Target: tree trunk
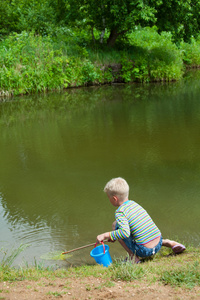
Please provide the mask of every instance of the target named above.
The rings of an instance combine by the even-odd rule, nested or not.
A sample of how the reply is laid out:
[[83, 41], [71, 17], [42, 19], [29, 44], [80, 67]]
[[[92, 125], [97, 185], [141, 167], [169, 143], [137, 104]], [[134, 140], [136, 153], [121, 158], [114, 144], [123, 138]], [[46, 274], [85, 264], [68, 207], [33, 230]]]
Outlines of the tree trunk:
[[103, 30], [102, 31], [100, 37], [100, 43], [103, 44], [103, 41], [105, 33], [105, 29]]
[[117, 29], [112, 29], [110, 33], [110, 35], [107, 41], [107, 45], [110, 47], [113, 47], [115, 44], [115, 42], [118, 36], [119, 36], [119, 32], [118, 34]]
[[103, 44], [103, 41], [105, 33], [105, 28], [106, 30], [105, 25], [105, 19], [104, 14], [105, 8], [103, 4], [101, 4], [102, 16], [102, 24], [104, 29], [102, 31], [100, 37], [100, 43]]

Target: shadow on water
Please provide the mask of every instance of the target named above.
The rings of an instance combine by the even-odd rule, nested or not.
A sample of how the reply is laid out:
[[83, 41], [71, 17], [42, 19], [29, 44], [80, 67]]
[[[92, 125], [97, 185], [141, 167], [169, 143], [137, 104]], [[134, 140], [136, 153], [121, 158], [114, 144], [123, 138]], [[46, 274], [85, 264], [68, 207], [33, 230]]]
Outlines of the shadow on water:
[[[107, 200], [103, 192], [104, 185], [111, 177], [122, 176], [130, 183], [130, 197], [145, 207], [160, 228], [164, 237], [178, 238], [182, 241], [199, 245], [199, 232], [198, 227], [200, 210], [198, 200], [200, 189], [200, 141], [199, 137], [200, 119], [199, 82], [200, 72], [188, 72], [182, 81], [168, 84], [128, 85], [117, 85], [68, 90], [62, 93], [15, 98], [10, 101], [0, 103], [0, 128], [1, 132], [0, 147], [0, 230], [2, 246], [6, 247], [14, 244], [27, 243], [31, 245], [24, 254], [24, 259], [31, 263], [35, 256], [37, 260], [47, 252], [67, 250], [95, 242], [96, 235], [110, 229], [114, 216], [114, 209]], [[89, 254], [90, 249], [86, 249], [74, 254], [70, 259], [70, 263], [92, 263]], [[115, 244], [110, 246], [112, 255], [124, 254]]]

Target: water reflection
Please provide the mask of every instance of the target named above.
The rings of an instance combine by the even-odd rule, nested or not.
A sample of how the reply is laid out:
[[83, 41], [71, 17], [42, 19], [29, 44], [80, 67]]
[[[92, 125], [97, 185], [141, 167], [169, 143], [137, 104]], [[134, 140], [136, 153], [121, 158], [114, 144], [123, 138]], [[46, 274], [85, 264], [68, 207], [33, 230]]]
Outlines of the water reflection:
[[[66, 91], [65, 93], [34, 97], [26, 97], [9, 102], [0, 104], [0, 127], [1, 131], [0, 148], [0, 188], [1, 216], [0, 225], [1, 241], [10, 244], [28, 243], [32, 246], [26, 250], [25, 259], [31, 262], [35, 256], [38, 260], [45, 251], [64, 250], [95, 242], [96, 234], [109, 229], [114, 217], [114, 209], [110, 205], [102, 191], [105, 183], [112, 177], [121, 176], [126, 178], [131, 188], [130, 196], [143, 205], [149, 212], [160, 228], [164, 236], [181, 239], [199, 246], [199, 231], [198, 226], [200, 210], [198, 200], [200, 189], [200, 152], [199, 127], [200, 123], [199, 74], [191, 78], [188, 73], [188, 78], [178, 83], [165, 84], [108, 86]], [[72, 263], [89, 262], [89, 251], [85, 250], [71, 259]], [[111, 245], [111, 254], [122, 253], [116, 245]]]

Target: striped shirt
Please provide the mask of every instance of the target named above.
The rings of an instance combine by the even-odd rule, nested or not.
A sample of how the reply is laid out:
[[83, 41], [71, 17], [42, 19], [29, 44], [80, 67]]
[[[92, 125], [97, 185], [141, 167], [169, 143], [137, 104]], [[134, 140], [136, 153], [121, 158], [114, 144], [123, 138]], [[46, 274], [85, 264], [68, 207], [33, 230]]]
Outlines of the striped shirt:
[[161, 236], [161, 232], [155, 224], [145, 209], [135, 202], [130, 200], [128, 200], [119, 206], [115, 213], [115, 218], [117, 222], [119, 229], [118, 229], [109, 233], [112, 241], [120, 239], [124, 239], [129, 237], [132, 233], [133, 238], [137, 244], [145, 244]]

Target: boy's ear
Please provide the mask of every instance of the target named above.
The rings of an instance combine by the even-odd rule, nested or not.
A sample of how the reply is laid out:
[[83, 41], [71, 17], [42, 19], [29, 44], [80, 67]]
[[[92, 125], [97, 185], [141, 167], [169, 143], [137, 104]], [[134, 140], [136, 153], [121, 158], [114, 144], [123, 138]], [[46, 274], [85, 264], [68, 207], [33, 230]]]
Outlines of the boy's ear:
[[116, 202], [117, 201], [119, 200], [117, 196], [113, 196], [113, 198]]

